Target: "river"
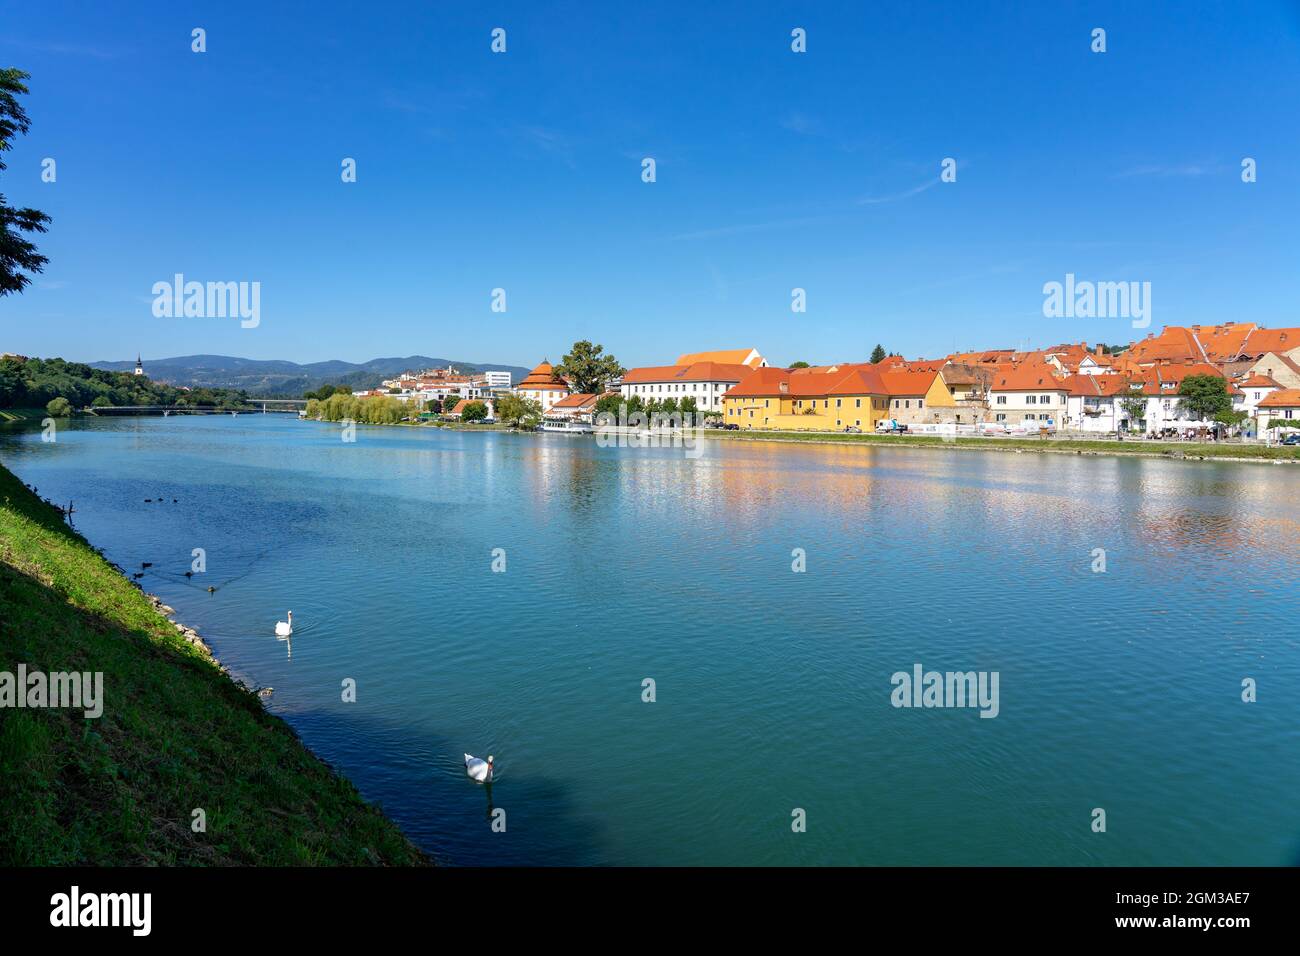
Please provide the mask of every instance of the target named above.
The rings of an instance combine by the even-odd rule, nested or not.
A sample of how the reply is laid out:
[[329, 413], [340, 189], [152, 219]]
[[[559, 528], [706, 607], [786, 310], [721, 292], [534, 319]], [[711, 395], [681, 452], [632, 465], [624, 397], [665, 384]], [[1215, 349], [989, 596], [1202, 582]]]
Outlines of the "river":
[[[274, 689], [266, 704], [442, 864], [662, 864], [1245, 865], [1294, 863], [1300, 856], [1300, 652], [1300, 471], [1277, 465], [708, 440], [697, 458], [676, 449], [600, 448], [591, 437], [361, 426], [349, 443], [337, 426], [273, 415], [78, 419], [45, 443], [38, 430], [0, 433], [0, 460], [48, 498], [76, 502], [75, 526], [128, 572], [152, 562], [141, 583], [200, 631], [221, 660], [250, 684]], [[998, 675], [996, 717], [972, 707], [893, 707], [891, 675], [922, 669]], [[462, 752], [496, 756], [497, 778], [490, 791], [465, 779]], [[295, 613], [291, 643], [273, 635], [288, 609]], [[1255, 681], [1257, 700], [1242, 701], [1244, 680]], [[356, 681], [356, 702], [342, 700], [346, 680]], [[1095, 809], [1105, 810], [1106, 832], [1094, 832]], [[198, 548], [207, 566], [188, 579]]]

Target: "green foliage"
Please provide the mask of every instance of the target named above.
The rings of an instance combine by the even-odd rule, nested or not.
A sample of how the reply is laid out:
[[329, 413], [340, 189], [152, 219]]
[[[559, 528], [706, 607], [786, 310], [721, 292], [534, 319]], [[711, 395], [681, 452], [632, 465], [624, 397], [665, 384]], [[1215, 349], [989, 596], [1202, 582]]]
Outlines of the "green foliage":
[[496, 401], [496, 417], [498, 421], [519, 428], [534, 428], [542, 421], [542, 405], [535, 400], [527, 399], [515, 394], [504, 394]]
[[136, 376], [128, 372], [111, 372], [57, 358], [44, 360], [33, 358], [25, 361], [9, 359], [0, 362], [0, 408], [42, 407], [55, 398], [64, 397], [75, 407], [95, 406], [97, 398], [102, 397], [111, 405], [183, 405], [223, 408], [240, 407], [246, 403], [244, 392], [225, 389], [197, 388], [189, 391], [153, 382], [146, 376]]
[[61, 397], [57, 397], [48, 402], [46, 406], [46, 411], [51, 417], [58, 418], [63, 418], [71, 416], [72, 412], [72, 407], [66, 398]]
[[1184, 406], [1198, 419], [1215, 420], [1220, 413], [1231, 411], [1231, 399], [1227, 391], [1227, 383], [1225, 379], [1216, 375], [1202, 374], [1188, 376], [1181, 382], [1178, 392]]
[[607, 413], [617, 419], [621, 408], [625, 401], [624, 397], [616, 393], [607, 393], [598, 398], [595, 407], [595, 414]]
[[805, 361], [798, 361], [793, 363], [788, 367], [791, 369], [798, 369], [809, 368], [810, 364]]
[[314, 399], [307, 402], [306, 413], [308, 418], [324, 421], [351, 421], [364, 424], [396, 424], [406, 419], [410, 414], [409, 406], [399, 400], [385, 396], [354, 397], [349, 393], [336, 393], [323, 400]]
[[488, 414], [488, 409], [486, 403], [479, 401], [471, 401], [466, 404], [461, 413], [461, 421], [465, 422], [482, 421], [486, 419]]
[[1146, 398], [1140, 388], [1133, 388], [1121, 396], [1119, 400], [1120, 406], [1130, 423], [1130, 430], [1134, 430], [1138, 422], [1145, 417], [1147, 404]]
[[[23, 233], [45, 233], [51, 217], [35, 209], [10, 207], [0, 194], [0, 296], [22, 291], [30, 282], [30, 276], [23, 273], [41, 273], [48, 259], [37, 252], [34, 244], [24, 237]], [[17, 97], [29, 93], [24, 82], [30, 75], [15, 68], [0, 69], [0, 155], [12, 148], [11, 141], [16, 134], [26, 134], [31, 126], [28, 117]], [[8, 167], [0, 158], [0, 172]]]
[[882, 345], [877, 344], [873, 350], [870, 357], [870, 362], [875, 364], [883, 361], [888, 357]]
[[1229, 409], [1221, 411], [1215, 415], [1214, 420], [1219, 423], [1232, 428], [1240, 427], [1250, 417], [1249, 413], [1243, 410], [1236, 410]]
[[567, 380], [575, 393], [600, 394], [604, 392], [609, 382], [621, 376], [625, 370], [613, 355], [604, 355], [603, 346], [583, 340], [574, 343], [571, 352], [563, 356], [562, 361], [553, 368], [556, 376]]
[[302, 397], [309, 400], [314, 399], [324, 400], [335, 394], [350, 394], [351, 390], [348, 386], [326, 384], [313, 391], [304, 392]]
[[685, 396], [680, 401], [678, 407], [683, 414], [695, 415], [698, 411], [697, 399], [693, 396]]

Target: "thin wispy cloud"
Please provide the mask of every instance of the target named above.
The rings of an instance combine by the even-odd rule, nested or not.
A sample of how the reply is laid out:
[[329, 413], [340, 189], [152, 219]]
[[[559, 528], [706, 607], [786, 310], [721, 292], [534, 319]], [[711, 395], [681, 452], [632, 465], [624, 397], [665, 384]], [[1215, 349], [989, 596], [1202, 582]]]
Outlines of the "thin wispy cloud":
[[519, 127], [517, 131], [519, 135], [535, 147], [560, 159], [571, 168], [576, 168], [572, 147], [568, 139], [561, 133], [555, 130], [540, 126], [533, 125]]
[[678, 234], [669, 237], [674, 241], [688, 241], [718, 238], [762, 232], [807, 225], [819, 224], [831, 221], [839, 217], [823, 215], [819, 216], [774, 220], [762, 222], [738, 224]]
[[1117, 178], [1142, 177], [1146, 176], [1157, 177], [1197, 177], [1216, 173], [1221, 170], [1217, 165], [1192, 163], [1188, 164], [1156, 164], [1133, 167], [1117, 174]]
[[133, 52], [125, 48], [110, 48], [93, 45], [70, 43], [52, 43], [14, 39], [1, 41], [6, 45], [33, 52], [103, 59], [115, 59]]
[[941, 179], [937, 176], [918, 186], [900, 193], [882, 196], [863, 197], [857, 201], [859, 205], [875, 205], [892, 203], [902, 201], [924, 192], [940, 183]]

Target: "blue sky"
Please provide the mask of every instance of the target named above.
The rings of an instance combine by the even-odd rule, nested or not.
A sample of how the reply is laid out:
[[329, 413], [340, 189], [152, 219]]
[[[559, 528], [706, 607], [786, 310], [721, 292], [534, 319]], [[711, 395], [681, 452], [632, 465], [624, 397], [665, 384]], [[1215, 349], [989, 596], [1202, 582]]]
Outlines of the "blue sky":
[[[530, 366], [585, 337], [601, 342], [627, 365], [669, 363], [680, 351], [755, 346], [775, 363], [862, 360], [877, 341], [910, 357], [933, 357], [954, 349], [1133, 339], [1128, 319], [1044, 319], [1042, 284], [1065, 277], [1151, 282], [1153, 326], [1234, 320], [1299, 325], [1300, 3], [1108, 3], [704, 3], [600, 4], [409, 3], [382, 8], [328, 0], [271, 11], [268, 4], [127, 3], [114, 12], [79, 3], [1, 4], [0, 62], [30, 71], [32, 134], [16, 142], [0, 187], [11, 202], [45, 209], [55, 220], [41, 247], [52, 261], [24, 295], [0, 298], [0, 350], [90, 360], [214, 353], [305, 361], [417, 353]], [[153, 317], [151, 285], [180, 271], [187, 279], [261, 282], [261, 325], [244, 330], [235, 319]], [[207, 53], [190, 52], [191, 28], [207, 29]], [[1259, 182], [1241, 183], [1240, 161], [1257, 159]], [[957, 159], [957, 182], [938, 183], [943, 158]], [[507, 53], [489, 51], [492, 28], [507, 29]], [[1092, 28], [1107, 29], [1107, 53], [1090, 52]], [[808, 53], [790, 51], [792, 28], [806, 28]], [[341, 183], [342, 158], [356, 158], [358, 182]], [[40, 181], [42, 158], [57, 159], [57, 183]], [[807, 313], [791, 313], [793, 287], [807, 289]], [[641, 182], [641, 159], [656, 158], [657, 183]], [[506, 289], [508, 312], [489, 310], [494, 287]]]

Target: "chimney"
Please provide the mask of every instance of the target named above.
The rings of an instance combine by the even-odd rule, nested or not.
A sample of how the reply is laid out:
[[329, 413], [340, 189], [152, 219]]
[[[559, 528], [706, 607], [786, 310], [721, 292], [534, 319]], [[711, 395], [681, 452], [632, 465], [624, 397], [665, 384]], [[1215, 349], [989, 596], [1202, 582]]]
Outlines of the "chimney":
[[1104, 351], [1104, 347], [1102, 344], [1098, 344], [1093, 351], [1096, 356], [1102, 356], [1106, 353]]

